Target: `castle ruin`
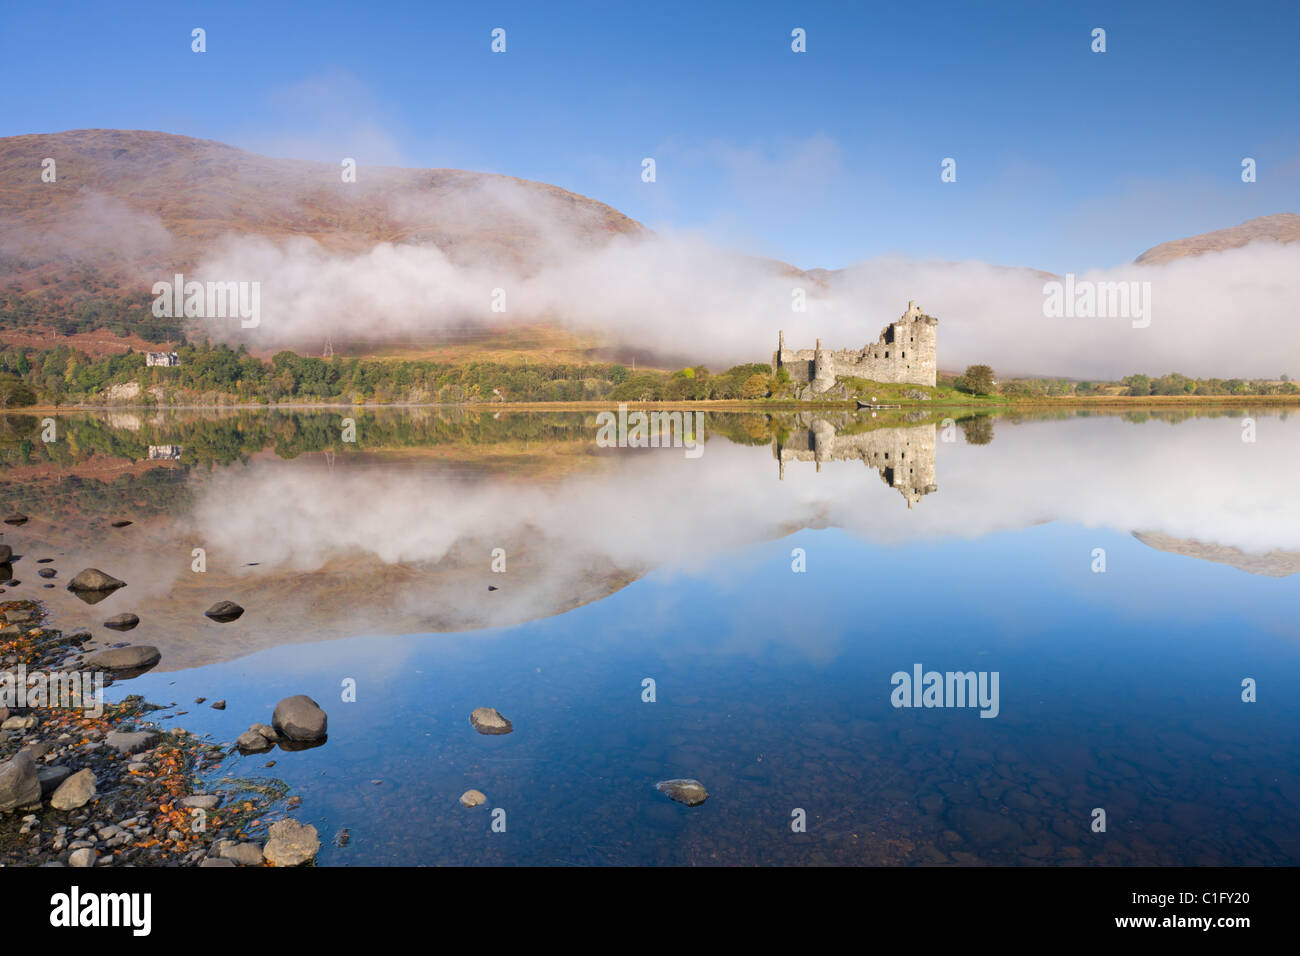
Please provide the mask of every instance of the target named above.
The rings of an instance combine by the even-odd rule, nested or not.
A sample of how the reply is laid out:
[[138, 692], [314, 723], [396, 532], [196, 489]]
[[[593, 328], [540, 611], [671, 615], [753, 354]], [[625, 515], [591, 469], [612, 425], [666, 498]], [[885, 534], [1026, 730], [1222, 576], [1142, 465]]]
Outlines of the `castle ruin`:
[[883, 383], [935, 386], [937, 378], [936, 337], [937, 319], [922, 313], [914, 302], [910, 302], [906, 312], [882, 331], [877, 341], [857, 350], [824, 350], [818, 338], [814, 349], [791, 350], [785, 347], [784, 332], [779, 332], [778, 348], [772, 360], [773, 373], [785, 368], [793, 384], [810, 386], [810, 394], [822, 394], [836, 386], [838, 376], [850, 376]]

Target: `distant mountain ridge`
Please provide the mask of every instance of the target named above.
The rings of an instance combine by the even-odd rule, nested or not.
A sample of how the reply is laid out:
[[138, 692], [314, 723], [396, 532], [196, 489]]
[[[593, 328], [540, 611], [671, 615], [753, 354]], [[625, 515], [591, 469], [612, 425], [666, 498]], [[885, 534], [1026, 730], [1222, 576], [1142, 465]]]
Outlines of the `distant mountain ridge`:
[[1251, 219], [1236, 226], [1217, 230], [1190, 237], [1169, 241], [1148, 249], [1134, 260], [1139, 264], [1154, 264], [1170, 262], [1181, 258], [1241, 247], [1258, 240], [1269, 239], [1282, 243], [1300, 242], [1300, 216], [1291, 212]]
[[[596, 241], [613, 235], [643, 235], [646, 227], [605, 204], [550, 185], [504, 176], [449, 169], [409, 169], [361, 166], [353, 183], [343, 182], [341, 165], [264, 157], [222, 143], [157, 132], [111, 130], [81, 130], [0, 138], [0, 218], [7, 230], [56, 227], [58, 217], [70, 214], [78, 202], [97, 197], [109, 204], [106, 215], [155, 220], [173, 240], [135, 249], [183, 265], [196, 259], [202, 244], [229, 232], [279, 237], [308, 236], [330, 248], [361, 251], [379, 242], [433, 243], [454, 259], [470, 259], [483, 252], [527, 260], [542, 228], [558, 223], [569, 227], [573, 235]], [[491, 186], [507, 186], [531, 200], [553, 220], [545, 222], [474, 193]], [[46, 157], [56, 160], [57, 183], [42, 182], [41, 163]], [[123, 251], [107, 242], [104, 254]]]

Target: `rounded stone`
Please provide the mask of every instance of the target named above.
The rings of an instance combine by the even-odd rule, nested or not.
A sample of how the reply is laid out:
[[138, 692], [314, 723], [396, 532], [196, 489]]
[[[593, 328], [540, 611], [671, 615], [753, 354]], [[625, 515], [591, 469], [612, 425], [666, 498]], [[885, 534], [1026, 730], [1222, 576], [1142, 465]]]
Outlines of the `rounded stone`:
[[326, 714], [314, 700], [304, 695], [297, 695], [281, 700], [274, 711], [272, 725], [279, 735], [291, 741], [310, 742], [324, 739], [327, 733], [328, 720]]
[[219, 601], [204, 612], [206, 616], [219, 623], [231, 622], [239, 618], [245, 612], [243, 607], [231, 601]]
[[84, 769], [67, 778], [54, 793], [50, 800], [50, 804], [53, 809], [64, 811], [78, 809], [90, 801], [96, 794], [97, 778], [90, 769]]
[[486, 796], [480, 791], [476, 789], [470, 789], [460, 796], [460, 802], [464, 807], [471, 808], [481, 805], [486, 802]]
[[490, 735], [500, 735], [512, 733], [513, 728], [512, 723], [498, 712], [495, 708], [479, 707], [474, 710], [470, 716], [471, 725], [481, 734]]
[[692, 807], [697, 806], [705, 802], [709, 795], [706, 789], [698, 780], [686, 778], [663, 781], [656, 784], [656, 789], [676, 801]]
[[126, 583], [96, 568], [87, 568], [75, 575], [67, 586], [68, 590], [77, 591], [112, 591], [125, 586]]
[[156, 666], [162, 657], [158, 647], [147, 645], [129, 645], [121, 648], [110, 648], [97, 652], [86, 659], [85, 667], [90, 670], [101, 670], [117, 672], [142, 672]]
[[264, 858], [277, 867], [286, 867], [299, 866], [312, 860], [321, 847], [317, 831], [313, 826], [302, 824], [293, 820], [282, 820], [271, 825], [269, 832], [270, 838], [263, 850]]

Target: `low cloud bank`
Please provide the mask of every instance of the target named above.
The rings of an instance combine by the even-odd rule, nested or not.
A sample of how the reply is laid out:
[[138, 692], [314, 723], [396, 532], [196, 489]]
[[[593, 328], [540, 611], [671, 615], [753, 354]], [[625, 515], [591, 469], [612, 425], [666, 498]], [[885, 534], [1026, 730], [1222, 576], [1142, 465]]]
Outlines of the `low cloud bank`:
[[[939, 363], [946, 370], [984, 361], [1004, 373], [1114, 378], [1135, 372], [1178, 371], [1198, 377], [1271, 377], [1300, 371], [1285, 364], [1300, 354], [1300, 246], [1266, 242], [1164, 264], [1082, 272], [1073, 278], [1077, 286], [1128, 283], [1142, 305], [1119, 316], [1051, 317], [1044, 314], [1046, 275], [974, 262], [956, 263], [877, 258], [834, 274], [786, 272], [779, 264], [734, 254], [693, 235], [638, 237], [616, 237], [596, 247], [552, 240], [540, 266], [531, 268], [479, 256], [473, 262], [455, 261], [434, 246], [383, 243], [359, 255], [328, 250], [310, 239], [229, 238], [203, 262], [198, 279], [261, 281], [264, 321], [253, 331], [205, 321], [199, 327], [215, 339], [266, 347], [389, 336], [432, 342], [467, 326], [497, 327], [543, 321], [595, 333], [605, 341], [717, 367], [768, 359], [781, 329], [794, 346], [810, 347], [816, 338], [833, 347], [861, 347], [904, 311], [910, 299], [940, 320]], [[794, 308], [803, 295], [806, 311]]]

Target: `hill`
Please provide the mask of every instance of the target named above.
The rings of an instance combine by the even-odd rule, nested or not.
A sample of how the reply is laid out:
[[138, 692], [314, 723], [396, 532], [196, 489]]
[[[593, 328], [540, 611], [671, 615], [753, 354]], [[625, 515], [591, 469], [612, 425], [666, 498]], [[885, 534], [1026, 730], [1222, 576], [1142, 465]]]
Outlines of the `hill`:
[[1300, 214], [1285, 213], [1252, 219], [1233, 227], [1213, 231], [1190, 237], [1169, 241], [1148, 249], [1136, 258], [1135, 262], [1139, 264], [1154, 264], [1170, 262], [1181, 258], [1241, 247], [1258, 240], [1269, 239], [1282, 243], [1300, 242]]

